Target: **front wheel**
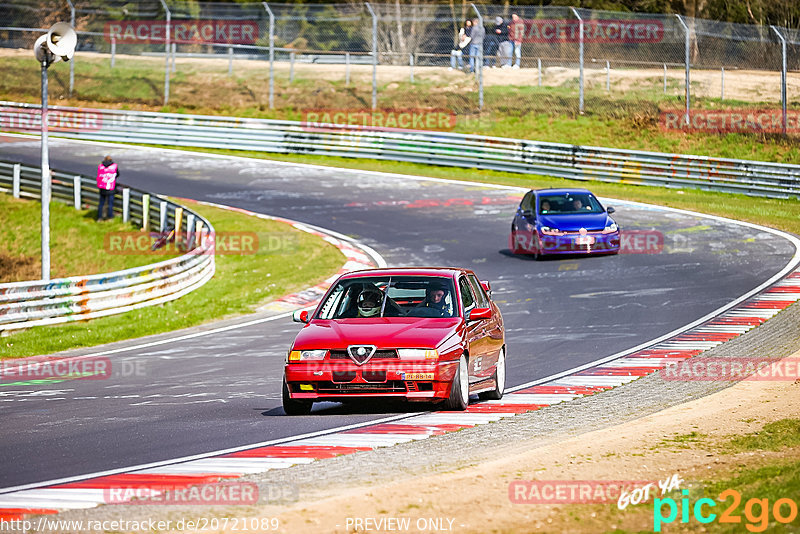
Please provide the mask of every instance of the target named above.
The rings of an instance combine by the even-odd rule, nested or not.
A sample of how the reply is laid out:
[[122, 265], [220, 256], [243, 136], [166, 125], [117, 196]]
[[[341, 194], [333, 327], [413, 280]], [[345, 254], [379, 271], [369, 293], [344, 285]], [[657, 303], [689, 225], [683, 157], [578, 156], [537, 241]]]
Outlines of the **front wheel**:
[[463, 411], [469, 406], [469, 382], [467, 362], [465, 355], [463, 355], [459, 358], [457, 371], [451, 386], [450, 394], [444, 403], [445, 410], [456, 411]]
[[313, 401], [297, 400], [291, 399], [287, 383], [284, 376], [282, 390], [282, 404], [286, 415], [307, 415], [311, 412]]
[[505, 385], [505, 360], [504, 349], [501, 349], [499, 354], [498, 359], [493, 377], [492, 377], [495, 384], [495, 388], [491, 390], [480, 393], [479, 396], [482, 400], [500, 400], [503, 396]]

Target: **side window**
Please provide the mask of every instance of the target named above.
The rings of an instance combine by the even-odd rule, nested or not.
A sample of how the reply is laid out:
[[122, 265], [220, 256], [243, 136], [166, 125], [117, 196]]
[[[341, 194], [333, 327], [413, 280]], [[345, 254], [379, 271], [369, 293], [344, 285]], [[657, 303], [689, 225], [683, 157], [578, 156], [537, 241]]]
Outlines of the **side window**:
[[522, 210], [528, 210], [533, 211], [532, 201], [534, 197], [533, 192], [529, 191], [524, 197], [522, 201], [520, 206]]
[[468, 277], [469, 282], [473, 290], [473, 292], [476, 298], [476, 302], [478, 307], [486, 308], [490, 306], [489, 304], [489, 300], [476, 276], [474, 274], [470, 274]]
[[461, 295], [462, 302], [465, 313], [475, 306], [475, 301], [466, 278], [462, 276], [459, 280], [459, 287]]

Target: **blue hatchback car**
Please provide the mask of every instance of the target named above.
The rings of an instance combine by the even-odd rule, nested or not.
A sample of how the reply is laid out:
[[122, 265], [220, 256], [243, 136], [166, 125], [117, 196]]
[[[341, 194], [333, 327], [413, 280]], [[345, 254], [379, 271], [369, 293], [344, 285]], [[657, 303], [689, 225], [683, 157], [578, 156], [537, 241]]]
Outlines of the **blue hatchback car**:
[[531, 190], [523, 197], [512, 224], [510, 242], [510, 249], [515, 254], [530, 254], [536, 257], [559, 254], [617, 254], [620, 249], [620, 231], [618, 225], [610, 215], [615, 212], [613, 207], [604, 208], [594, 195], [588, 189], [551, 189]]

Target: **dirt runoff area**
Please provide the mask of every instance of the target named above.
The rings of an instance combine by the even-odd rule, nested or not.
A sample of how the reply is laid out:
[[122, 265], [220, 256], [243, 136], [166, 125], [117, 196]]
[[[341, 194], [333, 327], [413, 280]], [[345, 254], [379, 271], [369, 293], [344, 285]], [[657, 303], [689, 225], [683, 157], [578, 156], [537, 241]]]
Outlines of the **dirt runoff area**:
[[[789, 381], [744, 381], [713, 395], [664, 410], [637, 420], [586, 434], [553, 445], [532, 449], [523, 443], [508, 444], [496, 450], [496, 460], [483, 462], [442, 474], [422, 476], [397, 482], [351, 487], [314, 501], [303, 501], [284, 508], [263, 507], [261, 517], [278, 518], [281, 532], [303, 533], [402, 532], [456, 532], [460, 533], [515, 532], [563, 532], [646, 531], [653, 531], [653, 498], [661, 493], [651, 492], [647, 501], [619, 511], [615, 486], [595, 483], [599, 481], [631, 481], [631, 489], [652, 481], [666, 481], [678, 475], [681, 489], [693, 487], [700, 480], [725, 479], [741, 465], [755, 468], [774, 461], [800, 458], [800, 450], [722, 454], [722, 447], [732, 436], [756, 432], [767, 423], [781, 419], [800, 417], [800, 384]], [[570, 498], [571, 487], [591, 487], [594, 495], [608, 497], [607, 503], [591, 504], [553, 504], [514, 503], [516, 481], [540, 481], [538, 495]], [[525, 485], [515, 497], [531, 498], [531, 485]], [[699, 531], [702, 526], [695, 521], [688, 531]], [[553, 481], [547, 490], [543, 481]], [[707, 525], [709, 531], [720, 525]], [[791, 357], [800, 357], [800, 350]]]

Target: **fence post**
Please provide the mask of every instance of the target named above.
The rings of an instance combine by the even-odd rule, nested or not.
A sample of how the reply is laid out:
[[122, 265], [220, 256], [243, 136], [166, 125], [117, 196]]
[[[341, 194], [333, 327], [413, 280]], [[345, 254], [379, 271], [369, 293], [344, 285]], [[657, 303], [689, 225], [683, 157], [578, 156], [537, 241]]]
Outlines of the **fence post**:
[[229, 46], [228, 49], [229, 64], [228, 69], [228, 76], [232, 78], [233, 72], [233, 48]]
[[345, 81], [346, 85], [350, 85], [350, 53], [346, 52], [345, 56], [346, 68], [346, 77]]
[[721, 100], [724, 100], [725, 80], [725, 72], [724, 67], [721, 67]]
[[12, 185], [12, 194], [14, 198], [20, 198], [20, 186], [21, 164], [13, 164]]
[[130, 218], [130, 189], [126, 187], [122, 191], [122, 212], [123, 222], [125, 223], [129, 222]]
[[164, 105], [168, 105], [169, 97], [170, 71], [170, 37], [171, 13], [164, 0], [160, 0], [161, 5], [165, 11], [166, 17], [165, 44], [165, 70], [164, 93]]
[[578, 20], [579, 22], [579, 113], [584, 114], [584, 22], [577, 10], [573, 7], [570, 8]]
[[[483, 48], [482, 44], [479, 48], [478, 63], [476, 70], [476, 74], [478, 78], [479, 92], [479, 110], [482, 110], [484, 106], [484, 98], [483, 75], [483, 65], [484, 63]], [[474, 3], [470, 4], [476, 15], [479, 21], [480, 27], [484, 26], [482, 15]]]
[[690, 47], [691, 49], [690, 40], [690, 31], [682, 16], [678, 14], [676, 14], [677, 19], [683, 28], [685, 33], [685, 124], [690, 125]]
[[781, 43], [782, 64], [781, 67], [781, 91], [782, 113], [782, 131], [785, 136], [787, 133], [787, 46], [785, 37], [780, 33], [776, 26], [772, 25], [771, 28], [778, 37]]
[[[72, 59], [69, 63], [70, 70], [69, 79], [69, 97], [71, 98], [73, 94], [74, 82], [74, 68], [75, 60], [73, 55]], [[71, 0], [65, 0], [68, 4], [70, 11], [70, 24], [73, 29], [75, 28], [75, 9], [73, 4]]]
[[160, 201], [160, 232], [163, 233], [165, 232], [167, 221], [167, 201]]
[[176, 72], [176, 61], [177, 45], [178, 44], [173, 42], [171, 46], [171, 72]]
[[538, 79], [538, 86], [541, 87], [542, 85], [542, 63], [541, 58], [537, 58]]
[[80, 210], [82, 202], [81, 201], [81, 176], [73, 176], [73, 185], [74, 207], [76, 210]]
[[150, 194], [143, 194], [142, 199], [142, 230], [146, 232], [150, 230], [150, 218], [149, 214], [150, 210]]
[[269, 91], [268, 100], [270, 109], [274, 108], [274, 15], [267, 3], [268, 2], [262, 2], [262, 4], [269, 17], [269, 60], [270, 64], [269, 75]]
[[607, 74], [606, 81], [606, 88], [607, 92], [610, 92], [610, 63], [607, 59], [606, 64], [606, 70]]
[[664, 94], [667, 94], [667, 67], [666, 63], [664, 63], [663, 68], [664, 77], [663, 82], [663, 90]]
[[378, 20], [377, 16], [369, 2], [364, 2], [372, 18], [372, 61], [373, 65], [372, 88], [372, 108], [374, 111], [377, 107], [377, 66], [378, 60], [377, 37], [377, 24]]
[[293, 84], [294, 76], [294, 70], [295, 54], [294, 52], [290, 52], [290, 71], [289, 82]]
[[113, 69], [115, 65], [116, 42], [115, 36], [112, 36], [111, 41], [111, 63], [110, 67]]
[[409, 54], [410, 75], [410, 83], [414, 84], [414, 54]]

